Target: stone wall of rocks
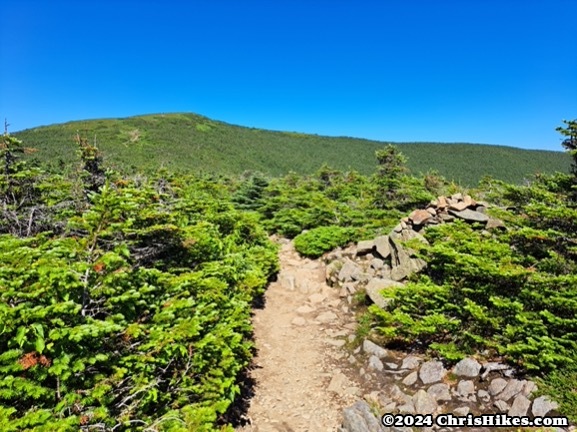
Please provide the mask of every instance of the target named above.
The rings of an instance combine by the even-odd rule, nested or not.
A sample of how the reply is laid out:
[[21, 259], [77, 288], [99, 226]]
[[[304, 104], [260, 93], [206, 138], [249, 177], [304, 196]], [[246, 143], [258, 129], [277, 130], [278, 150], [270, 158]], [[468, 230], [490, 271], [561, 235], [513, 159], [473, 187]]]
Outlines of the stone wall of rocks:
[[[546, 397], [533, 398], [536, 388], [535, 383], [515, 376], [515, 371], [504, 364], [492, 362], [480, 363], [473, 358], [464, 359], [448, 371], [439, 360], [426, 361], [424, 357], [384, 349], [366, 339], [361, 347], [348, 360], [369, 386], [375, 386], [374, 391], [365, 395], [365, 399], [344, 410], [341, 432], [410, 431], [414, 429], [381, 426], [379, 415], [386, 413], [429, 414], [449, 413], [464, 416], [470, 413], [475, 415], [505, 413], [511, 416], [532, 416], [557, 415], [557, 405]], [[352, 296], [362, 289], [375, 304], [385, 308], [388, 300], [381, 295], [382, 290], [392, 287], [402, 287], [405, 280], [413, 273], [421, 271], [426, 265], [405, 242], [412, 240], [426, 242], [421, 231], [428, 226], [451, 222], [459, 218], [483, 230], [506, 229], [503, 222], [486, 214], [487, 204], [475, 201], [468, 195], [456, 194], [449, 197], [440, 196], [424, 209], [415, 210], [398, 224], [389, 234], [342, 249], [338, 249], [324, 256], [326, 264], [326, 279], [329, 285], [340, 289], [340, 295], [352, 303]], [[488, 428], [467, 428], [472, 431], [490, 431]], [[429, 430], [460, 430], [434, 427]], [[571, 428], [558, 430], [575, 430]]]
[[[349, 359], [352, 364], [359, 368], [365, 380], [375, 388], [363, 400], [344, 410], [341, 432], [412, 431], [411, 428], [386, 427], [380, 424], [380, 415], [387, 413], [437, 415], [443, 413], [449, 413], [458, 416], [506, 413], [510, 416], [559, 416], [557, 404], [545, 396], [533, 397], [538, 387], [534, 382], [516, 377], [515, 371], [505, 364], [494, 362], [479, 363], [475, 358], [466, 358], [447, 370], [441, 361], [435, 360], [427, 360], [422, 356], [385, 349], [366, 339], [362, 346]], [[423, 430], [434, 431], [443, 431], [462, 430], [459, 428], [443, 428], [435, 426]], [[490, 428], [466, 428], [471, 431], [490, 431]], [[558, 431], [572, 431], [576, 428], [570, 427]], [[504, 430], [502, 427], [493, 430]]]

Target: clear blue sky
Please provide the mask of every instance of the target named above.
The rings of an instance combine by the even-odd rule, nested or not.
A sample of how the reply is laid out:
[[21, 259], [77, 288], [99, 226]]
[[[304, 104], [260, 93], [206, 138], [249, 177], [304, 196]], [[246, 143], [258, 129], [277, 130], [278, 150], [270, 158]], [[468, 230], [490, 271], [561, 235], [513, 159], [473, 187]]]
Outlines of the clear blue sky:
[[531, 148], [561, 150], [559, 135], [554, 130], [563, 120], [577, 118], [577, 0], [200, 0], [186, 1], [0, 0], [0, 117], [7, 117], [12, 131], [72, 120], [167, 112], [194, 112], [230, 123], [270, 129], [351, 136], [390, 141], [477, 142]]

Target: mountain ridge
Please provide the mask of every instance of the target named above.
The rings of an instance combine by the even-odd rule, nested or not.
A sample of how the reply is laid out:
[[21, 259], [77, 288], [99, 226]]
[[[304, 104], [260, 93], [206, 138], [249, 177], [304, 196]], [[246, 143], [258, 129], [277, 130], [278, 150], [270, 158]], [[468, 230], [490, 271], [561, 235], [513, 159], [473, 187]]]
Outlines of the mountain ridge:
[[[273, 176], [283, 175], [291, 171], [306, 175], [315, 171], [325, 164], [339, 170], [355, 170], [365, 174], [373, 172], [376, 165], [375, 151], [389, 142], [342, 136], [337, 137], [286, 131], [276, 131], [232, 124], [193, 113], [159, 113], [117, 118], [79, 120], [22, 130], [13, 134], [24, 141], [25, 145], [38, 149], [33, 157], [39, 161], [55, 167], [66, 165], [74, 160], [74, 135], [78, 133], [96, 143], [108, 164], [118, 169], [132, 171], [155, 169], [160, 166], [175, 170], [194, 170], [222, 174], [241, 174], [246, 171], [259, 172]], [[412, 142], [390, 142], [398, 147], [408, 159], [408, 166], [414, 174], [437, 171], [448, 179], [466, 185], [474, 185], [485, 175], [518, 184], [535, 173], [568, 172], [571, 159], [567, 153], [545, 150], [530, 150], [500, 145], [464, 143]]]

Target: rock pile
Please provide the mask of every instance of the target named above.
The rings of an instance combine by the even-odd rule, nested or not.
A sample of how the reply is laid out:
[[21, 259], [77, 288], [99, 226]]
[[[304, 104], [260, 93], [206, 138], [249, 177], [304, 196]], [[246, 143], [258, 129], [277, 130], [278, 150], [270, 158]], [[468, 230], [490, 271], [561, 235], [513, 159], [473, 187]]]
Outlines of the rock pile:
[[[380, 416], [386, 413], [433, 415], [448, 413], [459, 416], [505, 413], [509, 416], [558, 416], [558, 405], [545, 396], [532, 397], [538, 388], [534, 382], [516, 377], [514, 370], [507, 365], [495, 362], [479, 363], [475, 358], [465, 358], [448, 371], [441, 362], [436, 360], [427, 361], [421, 356], [410, 354], [399, 355], [398, 352], [385, 349], [366, 339], [362, 346], [350, 360], [360, 367], [366, 380], [377, 383], [378, 388], [366, 395], [365, 399], [344, 410], [343, 415], [343, 422], [340, 432], [366, 432], [413, 431], [409, 427], [402, 428], [386, 427], [380, 424]], [[458, 428], [444, 428], [435, 426], [423, 430], [438, 431], [461, 430]], [[471, 431], [490, 431], [490, 428], [470, 428]], [[575, 427], [569, 427], [558, 431], [574, 431]]]
[[424, 209], [415, 210], [407, 217], [403, 218], [400, 222], [388, 235], [380, 236], [372, 240], [360, 241], [357, 245], [343, 250], [338, 249], [326, 255], [324, 259], [328, 263], [326, 275], [327, 283], [332, 286], [337, 285], [344, 288], [343, 295], [351, 295], [363, 286], [368, 296], [379, 306], [386, 307], [387, 301], [379, 293], [386, 288], [402, 286], [398, 283], [405, 280], [412, 274], [420, 271], [427, 265], [423, 260], [415, 256], [415, 251], [406, 245], [412, 241], [427, 242], [420, 232], [425, 226], [451, 222], [458, 218], [471, 223], [475, 223], [482, 229], [505, 229], [503, 222], [486, 214], [487, 204], [475, 201], [468, 195], [459, 194], [448, 197], [440, 196], [434, 200]]
[[[535, 383], [516, 378], [514, 370], [503, 364], [492, 362], [480, 363], [473, 358], [464, 359], [449, 371], [437, 360], [426, 361], [423, 357], [387, 350], [367, 340], [348, 360], [368, 383], [374, 383], [379, 386], [363, 400], [344, 410], [344, 420], [340, 432], [410, 431], [414, 429], [381, 426], [379, 417], [375, 413], [433, 414], [448, 413], [458, 416], [505, 413], [511, 416], [556, 416], [557, 405], [546, 397], [531, 398], [536, 389]], [[423, 209], [416, 210], [402, 220], [389, 234], [342, 249], [338, 249], [325, 255], [327, 284], [340, 288], [340, 296], [352, 304], [352, 296], [361, 289], [378, 306], [385, 308], [388, 302], [382, 295], [383, 290], [393, 287], [402, 287], [404, 282], [411, 274], [421, 271], [426, 265], [411, 248], [411, 242], [427, 242], [421, 231], [428, 226], [451, 222], [459, 218], [483, 230], [506, 229], [502, 221], [491, 217], [486, 212], [488, 205], [474, 200], [469, 195], [455, 194], [449, 197], [440, 196]], [[489, 428], [468, 428], [472, 431], [491, 431]], [[434, 427], [428, 430], [460, 430]], [[558, 431], [576, 430], [572, 427]]]

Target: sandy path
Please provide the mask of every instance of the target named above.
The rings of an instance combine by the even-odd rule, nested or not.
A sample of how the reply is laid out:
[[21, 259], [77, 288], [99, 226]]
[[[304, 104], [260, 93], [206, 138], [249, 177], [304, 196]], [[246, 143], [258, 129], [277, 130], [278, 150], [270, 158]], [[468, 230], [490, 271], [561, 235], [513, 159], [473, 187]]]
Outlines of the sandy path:
[[325, 432], [336, 431], [341, 421], [341, 412], [344, 407], [354, 402], [359, 391], [340, 370], [338, 365], [346, 362], [346, 351], [343, 346], [348, 337], [354, 333], [353, 317], [336, 289], [328, 287], [324, 282], [324, 269], [321, 262], [300, 258], [291, 243], [284, 243], [280, 252], [281, 270], [278, 280], [270, 285], [265, 296], [265, 308], [255, 310], [253, 321], [257, 348], [256, 367], [251, 374], [256, 381], [255, 394], [251, 402], [248, 414], [251, 424], [237, 430], [244, 432]]

